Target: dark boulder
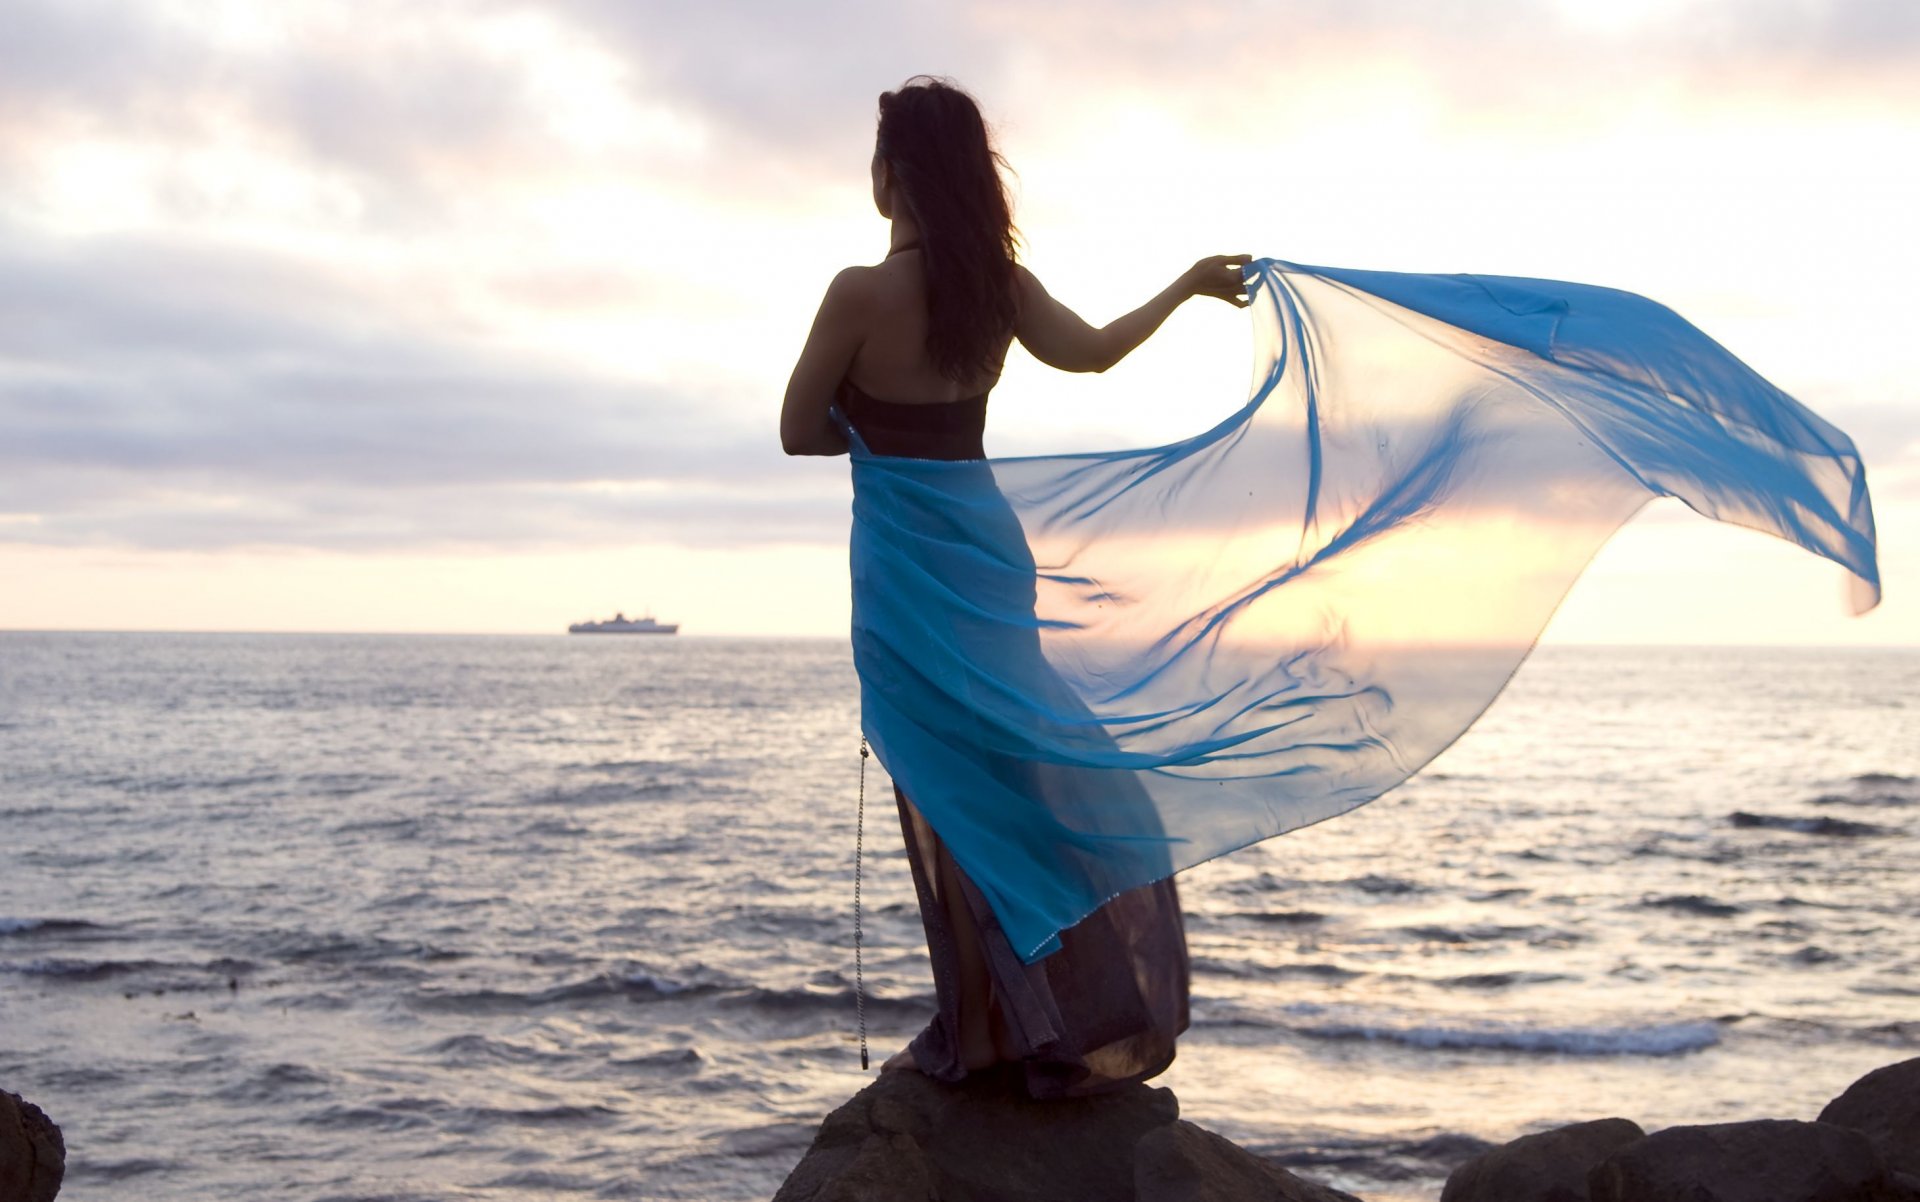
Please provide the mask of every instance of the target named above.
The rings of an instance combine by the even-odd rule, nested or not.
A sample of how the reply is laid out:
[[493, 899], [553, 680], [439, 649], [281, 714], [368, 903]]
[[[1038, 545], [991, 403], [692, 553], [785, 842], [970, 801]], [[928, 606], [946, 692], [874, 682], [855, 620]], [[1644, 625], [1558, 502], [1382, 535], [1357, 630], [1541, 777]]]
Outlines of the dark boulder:
[[1891, 1169], [1920, 1178], [1920, 1057], [1879, 1068], [1863, 1076], [1821, 1111], [1819, 1121], [1858, 1130], [1868, 1138]]
[[1671, 1127], [1622, 1147], [1593, 1168], [1589, 1176], [1589, 1202], [1908, 1202], [1908, 1192], [1897, 1183], [1865, 1134], [1832, 1124], [1769, 1119], [1725, 1124]]
[[1522, 1137], [1489, 1150], [1461, 1165], [1448, 1177], [1440, 1202], [1589, 1202], [1588, 1175], [1591, 1169], [1617, 1150], [1645, 1137], [1639, 1125], [1623, 1118], [1609, 1118], [1575, 1124]]
[[14, 1094], [0, 1091], [0, 1200], [7, 1202], [51, 1202], [58, 1193], [64, 1173], [65, 1157], [64, 1142], [59, 1129], [38, 1107]]
[[960, 1086], [947, 1086], [916, 1072], [887, 1072], [825, 1118], [811, 1147], [775, 1196], [775, 1202], [1078, 1202], [1088, 1199], [1231, 1202], [1353, 1202], [1349, 1196], [1308, 1183], [1213, 1135], [1178, 1119], [1178, 1104], [1169, 1090], [1140, 1085], [1080, 1099], [1038, 1102], [1028, 1097], [1017, 1074], [980, 1074]]
[[1134, 1146], [1134, 1197], [1144, 1202], [1238, 1202], [1243, 1199], [1264, 1202], [1359, 1202], [1352, 1195], [1303, 1179], [1253, 1154], [1214, 1133], [1182, 1120], [1147, 1131]]

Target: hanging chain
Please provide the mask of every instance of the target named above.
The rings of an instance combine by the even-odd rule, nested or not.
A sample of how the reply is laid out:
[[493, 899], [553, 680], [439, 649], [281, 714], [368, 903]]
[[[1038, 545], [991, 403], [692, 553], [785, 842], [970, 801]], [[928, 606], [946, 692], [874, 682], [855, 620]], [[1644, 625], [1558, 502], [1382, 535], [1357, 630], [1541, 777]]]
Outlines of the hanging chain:
[[861, 1068], [864, 1072], [869, 1066], [868, 1042], [864, 998], [862, 896], [862, 873], [864, 830], [864, 786], [866, 762], [870, 754], [867, 742], [863, 734], [860, 744], [859, 798], [856, 829], [856, 855], [854, 893], [855, 922], [854, 931], [856, 970], [856, 1002], [859, 1030]]

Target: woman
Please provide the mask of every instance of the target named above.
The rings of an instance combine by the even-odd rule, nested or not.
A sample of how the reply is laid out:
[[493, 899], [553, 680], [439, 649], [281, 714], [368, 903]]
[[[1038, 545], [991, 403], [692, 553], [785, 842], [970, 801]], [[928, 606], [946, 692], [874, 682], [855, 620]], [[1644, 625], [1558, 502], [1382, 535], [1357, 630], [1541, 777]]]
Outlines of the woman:
[[[1105, 371], [1143, 342], [1188, 297], [1206, 295], [1244, 306], [1243, 256], [1212, 256], [1196, 263], [1150, 301], [1102, 328], [1094, 328], [1052, 297], [1014, 257], [1015, 233], [997, 156], [976, 105], [966, 93], [942, 80], [920, 77], [880, 97], [877, 143], [871, 166], [874, 205], [892, 224], [888, 253], [879, 265], [846, 268], [830, 284], [786, 391], [781, 420], [782, 447], [790, 454], [846, 454], [850, 430], [875, 455], [950, 460], [981, 460], [986, 403], [1014, 337], [1042, 363], [1067, 371]], [[1060, 936], [1058, 950], [1030, 964], [1014, 953], [985, 900], [911, 801], [896, 787], [896, 799], [933, 962], [938, 1014], [888, 1067], [913, 1067], [948, 1082], [1003, 1061], [1021, 1064], [1033, 1096], [1081, 1095], [1152, 1077], [1172, 1062], [1175, 1036], [1186, 1027], [1188, 966], [1177, 895], [1171, 878], [1121, 894]]]

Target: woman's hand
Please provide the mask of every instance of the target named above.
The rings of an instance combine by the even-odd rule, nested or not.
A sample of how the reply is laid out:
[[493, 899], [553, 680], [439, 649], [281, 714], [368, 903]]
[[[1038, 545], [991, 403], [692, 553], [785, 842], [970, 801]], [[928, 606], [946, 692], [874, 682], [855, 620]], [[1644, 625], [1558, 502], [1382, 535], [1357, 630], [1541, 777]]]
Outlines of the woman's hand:
[[1181, 278], [1189, 296], [1208, 296], [1218, 298], [1239, 307], [1245, 307], [1250, 304], [1244, 279], [1245, 266], [1251, 261], [1250, 255], [1215, 255], [1199, 260]]

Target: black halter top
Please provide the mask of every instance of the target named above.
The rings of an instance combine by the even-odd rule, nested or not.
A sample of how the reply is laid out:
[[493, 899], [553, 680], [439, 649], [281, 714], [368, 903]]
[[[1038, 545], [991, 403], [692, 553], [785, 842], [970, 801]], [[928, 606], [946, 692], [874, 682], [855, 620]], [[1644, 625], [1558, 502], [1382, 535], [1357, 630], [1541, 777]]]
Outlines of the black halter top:
[[930, 459], [956, 460], [985, 458], [983, 438], [988, 393], [949, 402], [907, 403], [881, 400], [870, 396], [847, 379], [842, 381], [837, 399], [841, 411], [870, 451], [878, 455]]

